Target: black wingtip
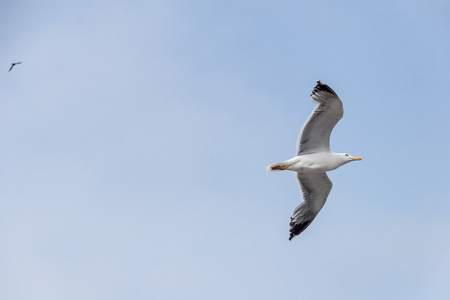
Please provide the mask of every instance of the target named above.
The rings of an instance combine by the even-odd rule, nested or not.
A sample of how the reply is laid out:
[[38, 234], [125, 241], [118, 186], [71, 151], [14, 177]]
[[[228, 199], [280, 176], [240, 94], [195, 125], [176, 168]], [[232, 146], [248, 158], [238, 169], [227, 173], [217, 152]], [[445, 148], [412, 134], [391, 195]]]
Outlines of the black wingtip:
[[311, 96], [318, 92], [325, 92], [330, 93], [337, 96], [337, 95], [330, 87], [319, 80], [318, 82], [317, 80], [317, 85], [315, 86], [313, 91], [311, 95]]
[[289, 240], [291, 240], [296, 236], [303, 232], [312, 222], [314, 220], [310, 220], [300, 223], [290, 222], [291, 229], [290, 230], [290, 235]]

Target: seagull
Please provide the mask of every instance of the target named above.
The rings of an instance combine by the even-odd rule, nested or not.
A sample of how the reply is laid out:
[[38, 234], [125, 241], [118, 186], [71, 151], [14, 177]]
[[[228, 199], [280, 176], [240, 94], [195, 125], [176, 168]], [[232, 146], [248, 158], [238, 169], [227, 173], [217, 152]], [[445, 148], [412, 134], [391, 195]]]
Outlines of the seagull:
[[12, 63], [12, 64], [8, 72], [10, 72], [15, 65], [23, 63], [21, 62], [15, 62], [17, 63]]
[[271, 172], [287, 170], [294, 171], [304, 200], [294, 211], [291, 217], [289, 241], [304, 231], [311, 223], [323, 207], [332, 188], [332, 183], [328, 177], [326, 172], [336, 169], [343, 165], [352, 161], [361, 161], [362, 157], [354, 157], [346, 153], [335, 153], [330, 150], [330, 135], [332, 130], [337, 123], [343, 116], [343, 105], [337, 94], [327, 85], [318, 81], [311, 95], [311, 100], [317, 105], [301, 129], [297, 142], [298, 148], [297, 156], [285, 161], [280, 162], [269, 165], [266, 169], [267, 172]]

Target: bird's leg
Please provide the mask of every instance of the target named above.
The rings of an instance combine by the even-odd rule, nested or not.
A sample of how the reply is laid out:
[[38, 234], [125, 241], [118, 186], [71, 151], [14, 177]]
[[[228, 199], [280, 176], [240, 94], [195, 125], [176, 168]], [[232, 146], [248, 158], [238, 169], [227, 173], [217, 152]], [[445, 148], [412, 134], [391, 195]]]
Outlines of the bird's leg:
[[281, 166], [274, 166], [270, 169], [275, 170], [283, 170], [287, 169], [290, 165], [283, 165]]

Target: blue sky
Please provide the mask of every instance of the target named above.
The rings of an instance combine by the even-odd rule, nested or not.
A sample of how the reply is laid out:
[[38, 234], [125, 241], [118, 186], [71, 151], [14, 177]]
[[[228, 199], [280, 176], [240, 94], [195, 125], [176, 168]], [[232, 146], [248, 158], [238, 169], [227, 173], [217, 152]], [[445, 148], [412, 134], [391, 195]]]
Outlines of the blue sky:
[[[450, 76], [449, 2], [441, 1], [174, 1], [3, 1], [0, 10], [0, 163], [0, 299], [365, 299], [448, 299], [450, 270], [450, 206], [447, 189]], [[335, 185], [321, 213], [305, 232], [288, 242], [289, 216], [302, 199], [291, 172], [265, 174], [267, 164], [293, 157], [298, 132], [315, 105], [308, 99], [317, 79], [329, 84], [343, 100], [345, 114], [332, 133], [332, 150], [365, 158], [328, 174]], [[11, 62], [23, 61], [8, 73]]]

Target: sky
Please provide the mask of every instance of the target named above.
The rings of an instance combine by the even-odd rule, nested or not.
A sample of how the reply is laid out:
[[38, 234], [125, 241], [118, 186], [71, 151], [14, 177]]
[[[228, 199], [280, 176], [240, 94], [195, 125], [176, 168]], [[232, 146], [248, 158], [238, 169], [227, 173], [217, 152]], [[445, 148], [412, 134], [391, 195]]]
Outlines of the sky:
[[[448, 1], [214, 1], [202, 0], [180, 1], [20, 1], [0, 3], [0, 274], [0, 298], [9, 300], [142, 299], [450, 299], [450, 207], [447, 178], [449, 141], [450, 81], [450, 5]], [[292, 172], [265, 173], [266, 165], [295, 156], [298, 132], [315, 105], [308, 98], [318, 79], [330, 85], [342, 99], [345, 113], [330, 137], [332, 150], [363, 157], [361, 162], [354, 162], [328, 173], [334, 185], [323, 210], [303, 234], [289, 241], [289, 216], [302, 199]], [[10, 63], [22, 61], [10, 73]]]

